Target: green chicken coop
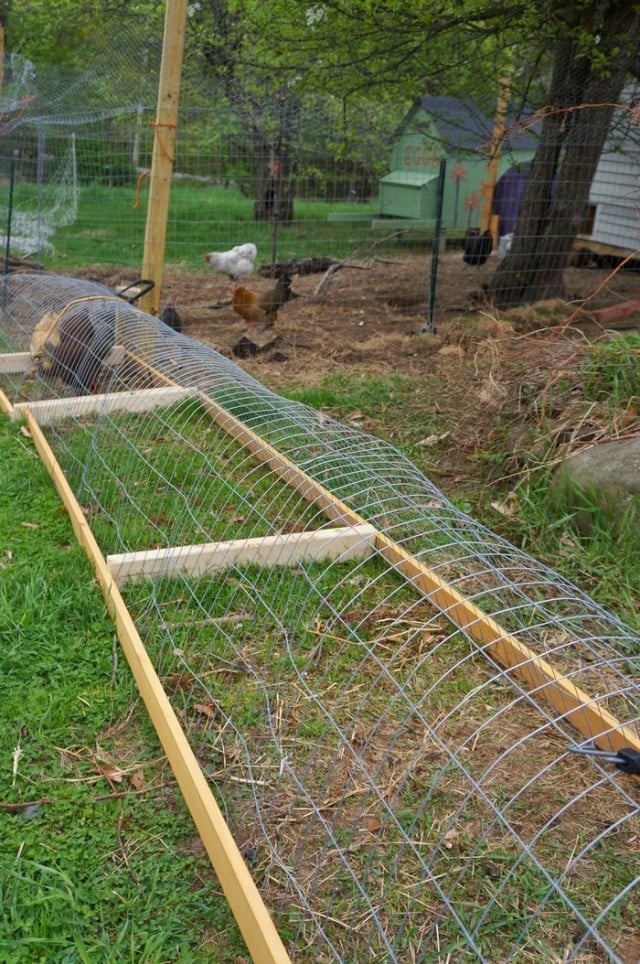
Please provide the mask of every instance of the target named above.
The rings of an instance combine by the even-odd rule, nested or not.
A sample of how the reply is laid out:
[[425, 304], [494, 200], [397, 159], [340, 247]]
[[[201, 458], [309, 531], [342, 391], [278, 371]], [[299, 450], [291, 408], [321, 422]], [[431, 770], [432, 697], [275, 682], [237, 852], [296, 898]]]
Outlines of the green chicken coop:
[[[439, 170], [441, 161], [446, 159], [442, 221], [449, 235], [463, 235], [468, 228], [479, 227], [483, 206], [492, 189], [487, 178], [494, 122], [474, 104], [452, 97], [423, 96], [417, 100], [402, 122], [391, 153], [391, 171], [379, 180], [380, 212], [374, 226], [380, 228], [402, 226], [432, 228], [436, 215]], [[531, 160], [535, 152], [536, 142], [535, 135], [527, 129], [514, 131], [507, 120], [497, 168], [497, 178], [511, 168], [517, 168]]]

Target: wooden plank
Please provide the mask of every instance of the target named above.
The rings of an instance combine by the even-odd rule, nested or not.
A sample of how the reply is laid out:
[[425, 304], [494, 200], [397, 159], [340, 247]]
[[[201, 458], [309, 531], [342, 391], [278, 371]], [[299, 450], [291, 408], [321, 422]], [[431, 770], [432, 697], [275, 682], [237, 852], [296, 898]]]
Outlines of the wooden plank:
[[376, 531], [372, 525], [363, 525], [317, 530], [203, 544], [109, 555], [106, 560], [117, 585], [121, 586], [127, 581], [136, 581], [157, 576], [172, 577], [177, 575], [198, 576], [208, 572], [224, 570], [236, 565], [251, 564], [267, 566], [295, 566], [303, 563], [331, 559], [349, 560], [364, 559], [373, 554]]
[[149, 412], [161, 406], [167, 406], [191, 397], [196, 397], [197, 393], [192, 390], [176, 386], [171, 386], [126, 392], [104, 393], [19, 403], [14, 406], [11, 417], [15, 419], [23, 418], [28, 411], [33, 413], [40, 425], [50, 425], [64, 418], [92, 415], [96, 413], [127, 412]]
[[500, 624], [383, 534], [379, 534], [375, 545], [383, 556], [421, 593], [451, 621], [466, 632], [481, 647], [482, 651], [510, 671], [515, 678], [527, 685], [534, 696], [541, 698], [589, 740], [593, 740], [603, 749], [615, 751], [627, 747], [640, 751], [640, 739], [635, 729], [623, 725], [595, 699], [568, 680], [547, 661], [503, 628]]
[[290, 964], [290, 960], [254, 882], [217, 804], [145, 649], [141, 639], [87, 521], [40, 427], [32, 414], [27, 413], [27, 425], [39, 455], [68, 511], [75, 534], [90, 560], [137, 685], [197, 828], [253, 960], [267, 964]]
[[0, 389], [0, 410], [11, 417], [13, 411], [13, 407], [11, 403], [4, 392]]
[[31, 372], [34, 366], [31, 354], [28, 352], [17, 352], [13, 353], [6, 353], [0, 354], [0, 374], [26, 373]]

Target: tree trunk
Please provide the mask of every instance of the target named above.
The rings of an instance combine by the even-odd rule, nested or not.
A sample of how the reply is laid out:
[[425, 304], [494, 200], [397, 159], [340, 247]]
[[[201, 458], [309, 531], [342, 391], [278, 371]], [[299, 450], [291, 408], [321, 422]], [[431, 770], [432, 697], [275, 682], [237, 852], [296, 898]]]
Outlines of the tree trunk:
[[291, 160], [287, 149], [278, 145], [261, 157], [261, 168], [258, 175], [258, 185], [257, 196], [254, 206], [254, 221], [275, 221], [286, 224], [293, 220], [293, 198], [291, 190]]
[[[488, 295], [498, 308], [564, 296], [564, 274], [575, 238], [584, 223], [591, 184], [640, 35], [640, 17], [629, 3], [607, 3], [606, 16], [596, 24], [596, 3], [590, 5], [591, 29], [598, 38], [588, 56], [582, 53], [575, 35], [560, 38], [557, 42], [549, 100], [550, 107], [543, 117], [540, 141], [531, 168], [510, 251], [498, 266], [489, 286]], [[585, 28], [584, 17], [579, 25]], [[604, 61], [606, 72], [600, 68]]]

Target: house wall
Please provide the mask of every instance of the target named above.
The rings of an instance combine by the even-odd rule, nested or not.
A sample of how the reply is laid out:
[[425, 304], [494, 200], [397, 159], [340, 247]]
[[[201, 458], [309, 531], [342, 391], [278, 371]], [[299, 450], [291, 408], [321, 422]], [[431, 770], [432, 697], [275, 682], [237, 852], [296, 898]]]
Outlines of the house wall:
[[604, 153], [600, 160], [592, 184], [589, 197], [590, 204], [596, 206], [595, 216], [592, 233], [589, 237], [594, 243], [618, 247], [630, 252], [640, 248], [640, 150], [634, 146], [626, 153]]

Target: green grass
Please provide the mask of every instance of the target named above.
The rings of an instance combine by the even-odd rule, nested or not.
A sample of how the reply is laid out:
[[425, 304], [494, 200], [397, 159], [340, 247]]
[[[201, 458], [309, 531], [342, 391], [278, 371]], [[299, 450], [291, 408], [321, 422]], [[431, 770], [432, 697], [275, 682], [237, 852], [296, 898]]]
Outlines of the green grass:
[[625, 335], [613, 340], [592, 346], [588, 358], [582, 368], [582, 383], [585, 399], [606, 400], [613, 406], [619, 410], [634, 404], [640, 404], [640, 337], [636, 335]]
[[[113, 627], [83, 551], [77, 545], [64, 510], [41, 463], [19, 427], [0, 418], [0, 462], [3, 468], [0, 498], [0, 804], [21, 805], [0, 807], [0, 960], [17, 964], [49, 961], [90, 962], [231, 961], [245, 949], [205, 856], [191, 853], [196, 831], [174, 782], [123, 657], [116, 657]], [[110, 784], [104, 773], [121, 773]], [[141, 794], [130, 778], [135, 773]]]
[[576, 527], [575, 517], [582, 509], [569, 510], [560, 503], [552, 487], [553, 469], [544, 467], [528, 476], [518, 488], [518, 513], [506, 530], [507, 536], [537, 558], [548, 562], [554, 569], [573, 581], [605, 607], [625, 620], [629, 625], [640, 628], [640, 615], [637, 602], [640, 597], [640, 544], [638, 540], [637, 513], [635, 523], [620, 527], [612, 526], [611, 521], [594, 502], [589, 507], [590, 531], [585, 533]]
[[[546, 562], [632, 626], [640, 626], [637, 600], [640, 596], [640, 545], [637, 538], [637, 512], [627, 525], [614, 530], [609, 519], [593, 505], [591, 509], [592, 531], [587, 535], [580, 534], [575, 524], [575, 514], [560, 505], [551, 484], [556, 467], [554, 450], [542, 453], [534, 466], [526, 466], [517, 488], [518, 511], [511, 517], [496, 514], [490, 503], [501, 498], [501, 486], [490, 483], [504, 468], [506, 454], [497, 432], [497, 448], [476, 453], [477, 477], [446, 493], [455, 505], [540, 560]], [[440, 394], [432, 376], [420, 381], [405, 375], [383, 376], [373, 379], [358, 372], [331, 374], [315, 386], [288, 385], [284, 390], [285, 396], [310, 405], [344, 421], [356, 412], [368, 431], [389, 441], [406, 454], [428, 477], [437, 463], [438, 448], [420, 446], [419, 440], [447, 429], [446, 415], [434, 409], [432, 399]], [[604, 398], [612, 422], [640, 399], [639, 366], [640, 339], [636, 335], [592, 347], [583, 369], [584, 398]], [[512, 477], [503, 486], [505, 493], [515, 486]], [[540, 427], [532, 427], [532, 442], [540, 433]]]
[[[196, 270], [203, 268], [203, 253], [222, 249], [241, 242], [252, 241], [258, 246], [259, 263], [270, 263], [275, 246], [276, 260], [315, 256], [347, 257], [357, 252], [365, 254], [380, 237], [371, 230], [370, 221], [329, 221], [329, 214], [377, 215], [377, 202], [355, 205], [344, 202], [298, 200], [294, 201], [294, 219], [289, 225], [253, 221], [253, 201], [236, 190], [189, 182], [173, 182], [167, 226], [165, 258], [166, 263]], [[124, 187], [111, 187], [97, 183], [80, 186], [78, 214], [73, 224], [59, 227], [50, 239], [54, 251], [44, 254], [47, 268], [63, 271], [92, 264], [142, 265], [148, 198], [148, 180], [141, 187], [139, 207], [134, 207], [137, 197], [135, 185]], [[21, 184], [16, 186], [15, 213], [36, 210], [37, 198], [34, 186]], [[396, 241], [389, 241], [385, 250], [394, 250]]]
[[[551, 447], [539, 457], [538, 464], [527, 470], [517, 489], [519, 511], [508, 536], [539, 558], [548, 560], [557, 570], [570, 578], [605, 606], [634, 626], [640, 627], [640, 617], [637, 601], [640, 596], [640, 543], [638, 539], [639, 500], [631, 506], [626, 519], [615, 520], [588, 492], [575, 492], [568, 504], [566, 499], [561, 499], [552, 483], [557, 468]], [[631, 335], [592, 345], [579, 372], [584, 400], [599, 402], [598, 417], [612, 425], [611, 436], [615, 438], [618, 421], [640, 405], [640, 336]], [[589, 520], [588, 528], [578, 523], [586, 512]]]

